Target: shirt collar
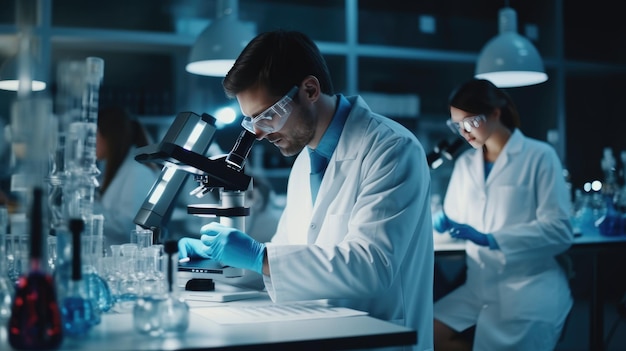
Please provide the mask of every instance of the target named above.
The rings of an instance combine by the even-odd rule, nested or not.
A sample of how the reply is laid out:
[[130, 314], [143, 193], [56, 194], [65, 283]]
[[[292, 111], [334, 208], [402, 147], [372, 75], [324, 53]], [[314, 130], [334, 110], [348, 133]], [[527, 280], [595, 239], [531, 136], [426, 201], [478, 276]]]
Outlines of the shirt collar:
[[346, 120], [351, 110], [351, 104], [343, 94], [337, 94], [338, 106], [330, 124], [322, 137], [318, 146], [315, 150], [309, 149], [309, 151], [313, 151], [322, 156], [328, 161], [331, 157], [337, 145]]

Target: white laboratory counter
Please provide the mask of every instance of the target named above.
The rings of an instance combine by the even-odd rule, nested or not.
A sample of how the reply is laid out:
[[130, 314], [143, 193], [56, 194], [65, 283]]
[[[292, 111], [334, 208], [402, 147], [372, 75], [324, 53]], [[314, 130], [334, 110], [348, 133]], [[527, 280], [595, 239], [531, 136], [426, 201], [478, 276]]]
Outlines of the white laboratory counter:
[[[212, 307], [206, 307], [192, 307], [189, 328], [184, 334], [176, 337], [156, 337], [137, 333], [133, 327], [133, 316], [129, 313], [108, 313], [103, 316], [102, 322], [91, 330], [89, 336], [83, 339], [65, 338], [59, 350], [91, 350], [113, 351], [148, 350], [304, 350], [358, 349], [403, 345], [413, 345], [417, 343], [417, 333], [413, 330], [364, 315], [330, 318], [321, 318], [301, 320], [287, 320], [257, 323], [229, 324], [218, 323], [195, 312], [197, 308], [206, 310]], [[265, 293], [256, 298], [211, 305], [213, 306], [266, 305], [272, 302]], [[7, 340], [6, 326], [0, 332], [0, 350], [11, 350]]]

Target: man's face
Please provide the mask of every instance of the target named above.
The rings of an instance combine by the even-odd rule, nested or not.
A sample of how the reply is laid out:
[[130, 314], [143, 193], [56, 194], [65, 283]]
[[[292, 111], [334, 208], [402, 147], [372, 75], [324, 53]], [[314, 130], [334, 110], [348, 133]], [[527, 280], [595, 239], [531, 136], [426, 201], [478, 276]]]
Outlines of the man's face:
[[[315, 134], [316, 122], [316, 117], [312, 112], [308, 105], [300, 103], [301, 99], [297, 96], [292, 103], [292, 110], [283, 126], [279, 130], [268, 133], [254, 127], [257, 140], [266, 139], [280, 149], [280, 152], [285, 156], [292, 156], [298, 154], [313, 138]], [[237, 98], [242, 112], [245, 116], [254, 117], [266, 110], [282, 98], [282, 96], [270, 96], [264, 87], [256, 87], [248, 89], [237, 94]], [[299, 90], [297, 94], [302, 94]]]

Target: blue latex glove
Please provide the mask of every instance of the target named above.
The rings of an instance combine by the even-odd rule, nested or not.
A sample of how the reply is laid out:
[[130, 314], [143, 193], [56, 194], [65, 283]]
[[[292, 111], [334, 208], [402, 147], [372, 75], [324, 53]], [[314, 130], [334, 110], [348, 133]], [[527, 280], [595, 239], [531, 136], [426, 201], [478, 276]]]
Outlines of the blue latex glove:
[[476, 230], [472, 227], [466, 224], [462, 224], [454, 223], [449, 231], [451, 237], [459, 239], [466, 239], [471, 241], [481, 246], [491, 246], [490, 241], [487, 234], [482, 233]]
[[449, 230], [452, 226], [452, 221], [448, 219], [448, 218], [443, 211], [439, 211], [433, 215], [433, 226], [436, 231], [440, 233], [443, 233]]
[[190, 259], [206, 259], [210, 258], [208, 251], [208, 247], [204, 245], [200, 239], [198, 239], [183, 237], [178, 242], [178, 253], [179, 259], [189, 258]]
[[212, 222], [205, 225], [201, 228], [201, 238], [202, 244], [206, 245], [208, 254], [212, 259], [226, 265], [251, 270], [256, 272], [262, 274], [263, 261], [265, 252], [265, 244], [258, 242], [246, 234], [234, 228], [228, 227], [216, 222]]

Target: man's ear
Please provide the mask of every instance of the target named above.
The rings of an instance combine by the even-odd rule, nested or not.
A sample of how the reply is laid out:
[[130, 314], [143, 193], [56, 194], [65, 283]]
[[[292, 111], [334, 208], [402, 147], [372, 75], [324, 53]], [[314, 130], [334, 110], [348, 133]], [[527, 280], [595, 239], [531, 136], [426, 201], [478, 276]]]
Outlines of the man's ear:
[[320, 85], [318, 79], [314, 76], [307, 76], [303, 81], [301, 85], [301, 89], [303, 89], [306, 94], [306, 99], [312, 101], [316, 101], [321, 93]]
[[492, 118], [496, 120], [500, 120], [501, 114], [501, 108], [495, 108], [490, 115]]

